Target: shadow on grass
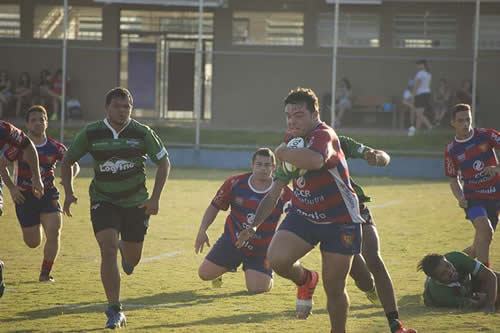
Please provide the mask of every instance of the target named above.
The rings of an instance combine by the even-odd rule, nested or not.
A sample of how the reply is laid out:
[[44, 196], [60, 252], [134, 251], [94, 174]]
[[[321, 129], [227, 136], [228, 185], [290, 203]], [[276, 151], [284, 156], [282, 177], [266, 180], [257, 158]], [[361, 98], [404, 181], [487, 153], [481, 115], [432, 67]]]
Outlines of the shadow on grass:
[[[245, 291], [241, 291], [229, 293], [215, 294], [200, 294], [192, 290], [181, 291], [169, 293], [164, 293], [136, 298], [129, 298], [122, 301], [125, 311], [130, 310], [148, 308], [177, 308], [188, 307], [196, 305], [211, 303], [216, 300], [222, 298], [242, 296], [251, 296]], [[82, 302], [80, 303], [68, 304], [42, 309], [17, 313], [15, 317], [4, 320], [7, 322], [16, 322], [26, 320], [40, 319], [54, 317], [66, 314], [74, 314], [97, 313], [104, 312], [106, 305], [105, 303]]]

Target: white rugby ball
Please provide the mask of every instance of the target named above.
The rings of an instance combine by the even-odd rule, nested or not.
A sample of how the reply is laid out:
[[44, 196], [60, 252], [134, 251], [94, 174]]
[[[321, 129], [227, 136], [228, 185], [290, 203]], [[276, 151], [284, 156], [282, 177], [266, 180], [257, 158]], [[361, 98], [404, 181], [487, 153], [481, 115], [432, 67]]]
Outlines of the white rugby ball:
[[[303, 138], [301, 137], [297, 137], [292, 139], [288, 142], [287, 147], [292, 149], [303, 148], [305, 147], [305, 142]], [[284, 162], [283, 165], [284, 168], [287, 172], [292, 173], [296, 171], [297, 167], [292, 164], [288, 162]]]

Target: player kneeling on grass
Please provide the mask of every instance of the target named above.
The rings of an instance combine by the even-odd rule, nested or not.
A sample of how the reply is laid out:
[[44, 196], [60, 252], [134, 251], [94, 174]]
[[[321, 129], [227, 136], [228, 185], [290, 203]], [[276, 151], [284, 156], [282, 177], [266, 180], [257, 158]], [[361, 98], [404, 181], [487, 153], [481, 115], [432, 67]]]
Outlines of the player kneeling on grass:
[[[19, 148], [11, 147], [4, 153], [11, 156], [20, 155], [14, 166], [14, 183], [10, 178], [7, 167], [0, 168], [0, 174], [9, 190], [16, 207], [16, 214], [21, 227], [25, 244], [31, 248], [37, 248], [42, 242], [42, 228], [45, 233], [46, 241], [44, 247], [44, 255], [39, 278], [39, 282], [53, 282], [54, 280], [50, 274], [53, 265], [57, 257], [60, 247], [60, 235], [62, 224], [61, 207], [59, 203], [59, 192], [54, 184], [56, 163], [62, 160], [66, 149], [64, 145], [46, 135], [48, 120], [47, 113], [44, 107], [39, 105], [34, 105], [26, 112], [26, 125], [29, 137], [35, 145], [38, 154], [42, 180], [44, 185], [44, 195], [39, 199], [32, 194], [32, 173], [29, 165], [22, 154], [18, 152]], [[78, 164], [74, 164], [74, 176], [79, 172]]]
[[[361, 216], [363, 217], [362, 230], [363, 235], [362, 244], [362, 254], [356, 254], [354, 257], [350, 274], [355, 281], [358, 288], [364, 292], [372, 303], [378, 303], [378, 296], [383, 307], [392, 333], [412, 333], [417, 332], [410, 328], [405, 328], [399, 319], [399, 314], [394, 290], [390, 275], [381, 256], [379, 244], [379, 238], [373, 217], [366, 203], [371, 201], [371, 198], [367, 196], [361, 186], [355, 183], [351, 177], [350, 181], [357, 195], [359, 200]], [[390, 161], [389, 155], [383, 151], [370, 148], [346, 136], [339, 136], [341, 147], [346, 159], [363, 158], [369, 165], [383, 167], [387, 166]]]
[[479, 261], [468, 256], [464, 253], [460, 252], [451, 252], [444, 255], [434, 254], [430, 254], [424, 257], [416, 268], [423, 271], [427, 276], [423, 294], [425, 305], [431, 306], [481, 310], [489, 314], [495, 312], [495, 306], [499, 307], [499, 291], [498, 286], [500, 277], [500, 273], [492, 271]]
[[[86, 125], [77, 135], [65, 155], [62, 165], [62, 170], [65, 198], [63, 210], [66, 215], [71, 216], [70, 206], [77, 201], [73, 189], [71, 165], [89, 152], [94, 160], [94, 177], [90, 186], [90, 216], [95, 236], [100, 248], [101, 258], [101, 278], [109, 305], [105, 313], [107, 317], [106, 328], [119, 328], [127, 323], [120, 301], [120, 275], [117, 263], [117, 252], [120, 251], [122, 260], [122, 268], [127, 275], [132, 274], [142, 255], [143, 243], [148, 228], [150, 215], [158, 215], [160, 196], [169, 174], [170, 164], [167, 151], [161, 140], [153, 130], [131, 118], [133, 99], [129, 91], [125, 88], [117, 87], [108, 92], [105, 99], [106, 119]], [[146, 186], [146, 172], [145, 167], [146, 155], [157, 165], [154, 187], [150, 198]]]
[[235, 271], [239, 265], [243, 263], [247, 288], [250, 293], [260, 293], [269, 291], [272, 287], [273, 281], [272, 271], [266, 259], [266, 253], [280, 218], [287, 203], [291, 198], [291, 192], [289, 188], [285, 188], [273, 212], [258, 228], [255, 237], [247, 242], [239, 249], [234, 245], [241, 231], [252, 226], [255, 215], [255, 211], [260, 201], [264, 197], [271, 187], [272, 181], [272, 174], [276, 166], [274, 153], [269, 148], [261, 148], [254, 153], [252, 159], [252, 172], [234, 176], [227, 179], [221, 187], [206, 210], [201, 223], [195, 243], [195, 253], [202, 253], [205, 244], [210, 246], [207, 230], [215, 219], [219, 211], [231, 208], [230, 213], [227, 217], [223, 233], [212, 248], [199, 268], [198, 274], [202, 280], [213, 281], [214, 286], [220, 286], [222, 275], [229, 271]]

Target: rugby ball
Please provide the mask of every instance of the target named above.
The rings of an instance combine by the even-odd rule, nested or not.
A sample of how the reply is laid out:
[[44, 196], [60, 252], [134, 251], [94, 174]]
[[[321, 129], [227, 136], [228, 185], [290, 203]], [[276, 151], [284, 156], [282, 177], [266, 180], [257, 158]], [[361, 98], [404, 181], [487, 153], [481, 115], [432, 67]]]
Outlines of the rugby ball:
[[[305, 142], [303, 138], [301, 137], [297, 137], [292, 139], [288, 142], [287, 147], [292, 149], [303, 148], [305, 147]], [[289, 173], [294, 173], [297, 169], [297, 167], [292, 164], [288, 162], [283, 162], [283, 168]]]

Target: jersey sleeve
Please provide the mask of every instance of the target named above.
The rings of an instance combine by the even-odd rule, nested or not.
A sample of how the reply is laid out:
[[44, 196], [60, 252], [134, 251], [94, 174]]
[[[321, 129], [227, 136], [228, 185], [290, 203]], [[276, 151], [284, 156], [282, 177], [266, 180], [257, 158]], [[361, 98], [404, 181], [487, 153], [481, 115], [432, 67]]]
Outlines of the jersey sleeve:
[[452, 263], [458, 271], [469, 273], [473, 276], [478, 276], [476, 275], [486, 267], [483, 264], [477, 260], [472, 258], [461, 252], [451, 252], [445, 255], [446, 259]]
[[346, 158], [364, 158], [364, 152], [369, 149], [371, 149], [371, 148], [364, 145], [349, 137], [345, 136], [339, 136], [339, 139], [342, 150], [343, 151]]
[[212, 200], [211, 204], [218, 209], [226, 211], [229, 207], [232, 200], [232, 190], [234, 186], [238, 179], [231, 177], [225, 181], [219, 189], [216, 194]]
[[87, 133], [86, 128], [82, 129], [76, 136], [68, 150], [66, 151], [65, 156], [66, 158], [71, 164], [78, 161], [82, 157], [89, 151]]
[[430, 306], [442, 307], [457, 308], [466, 308], [469, 303], [470, 303], [468, 298], [456, 292], [454, 288], [439, 284], [435, 282], [430, 278], [425, 282], [424, 297], [424, 301], [425, 305]]
[[[337, 151], [335, 151], [333, 143], [334, 138], [330, 132], [326, 130], [317, 130], [313, 132], [308, 141], [307, 147], [312, 150], [322, 155], [325, 163], [330, 160], [337, 155]], [[335, 158], [334, 164], [338, 163], [338, 158]], [[337, 145], [340, 146], [340, 144]]]
[[[296, 178], [295, 175], [295, 173], [290, 173], [286, 171], [283, 167], [281, 163], [276, 167], [276, 169], [273, 175], [273, 180], [278, 180], [287, 184], [293, 179]], [[301, 170], [299, 170], [296, 171], [298, 177], [298, 172]]]
[[458, 166], [450, 153], [448, 148], [446, 148], [445, 153], [444, 163], [445, 175], [448, 177], [453, 177], [453, 178], [457, 177], [458, 173]]
[[292, 192], [288, 186], [285, 186], [282, 191], [282, 193], [280, 197], [276, 206], [279, 210], [279, 211], [283, 213], [287, 213], [288, 210], [290, 205], [290, 201], [292, 200], [292, 196], [293, 196]]
[[1, 122], [0, 125], [0, 134], [1, 136], [0, 140], [4, 140], [9, 146], [18, 148], [22, 150], [23, 149], [28, 146], [30, 142], [28, 137], [21, 130], [14, 126], [9, 123]]
[[488, 139], [489, 142], [493, 149], [500, 149], [500, 132], [495, 129], [487, 129], [486, 132]]
[[22, 151], [19, 147], [13, 146], [9, 146], [3, 153], [3, 155], [8, 161], [13, 162], [13, 161], [21, 159], [23, 154], [22, 155], [23, 149]]
[[66, 146], [63, 144], [58, 142], [57, 145], [57, 149], [56, 156], [55, 156], [57, 161], [62, 161], [67, 150]]
[[168, 157], [168, 153], [162, 141], [158, 136], [152, 129], [148, 129], [148, 131], [145, 137], [145, 143], [146, 153], [155, 164], [157, 164], [164, 158]]

